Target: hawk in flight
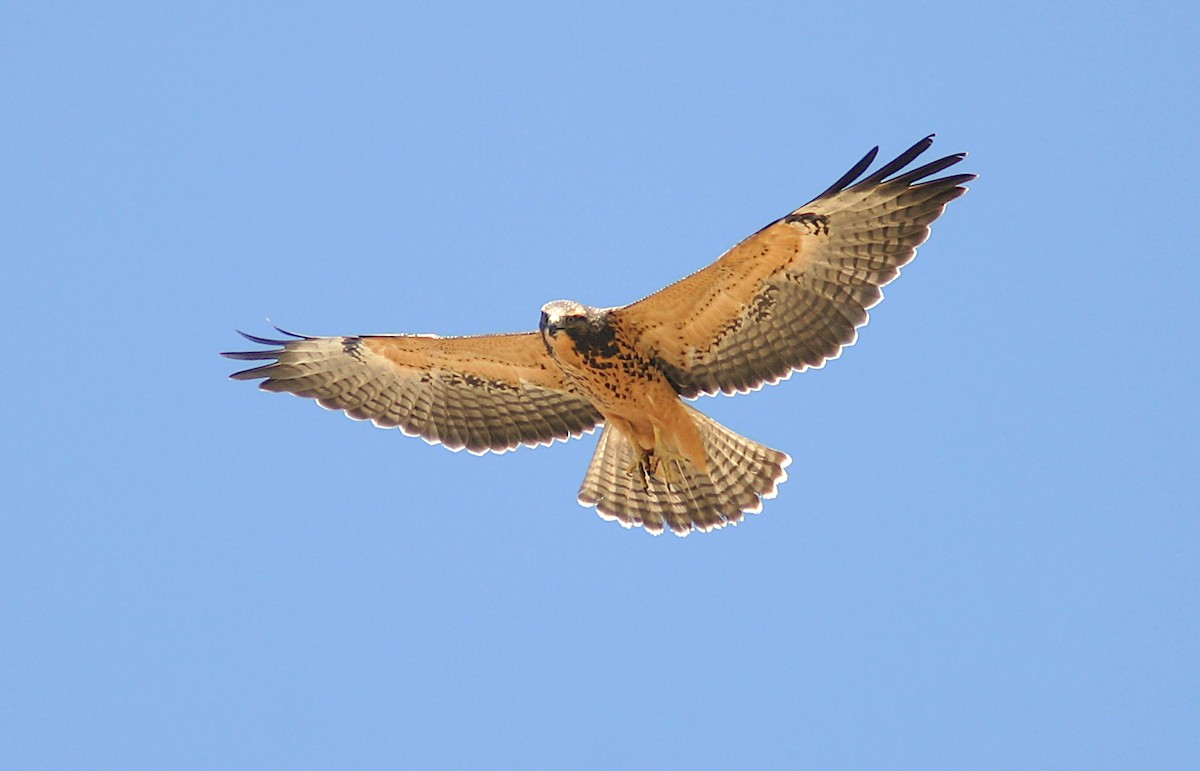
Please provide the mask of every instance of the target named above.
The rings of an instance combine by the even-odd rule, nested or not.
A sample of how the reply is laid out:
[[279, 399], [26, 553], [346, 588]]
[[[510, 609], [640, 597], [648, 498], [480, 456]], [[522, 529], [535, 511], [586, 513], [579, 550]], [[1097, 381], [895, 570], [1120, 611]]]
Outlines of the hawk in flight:
[[624, 307], [598, 308], [563, 299], [543, 305], [537, 332], [461, 337], [414, 335], [308, 337], [279, 330], [288, 340], [243, 336], [270, 349], [222, 354], [230, 358], [271, 362], [233, 375], [234, 380], [262, 380], [259, 388], [316, 399], [322, 406], [449, 447], [479, 454], [577, 437], [603, 424], [603, 430], [577, 499], [606, 518], [659, 535], [667, 527], [679, 536], [738, 523], [746, 512], [757, 512], [785, 479], [789, 456], [736, 434], [683, 401], [703, 394], [744, 393], [837, 357], [868, 320], [867, 310], [882, 299], [881, 289], [909, 262], [948, 203], [965, 193], [971, 173], [930, 178], [962, 160], [966, 153], [951, 155], [904, 172], [905, 168], [932, 145], [931, 135], [863, 179], [879, 149], [875, 148], [817, 198], [743, 240], [710, 265], [644, 299]]

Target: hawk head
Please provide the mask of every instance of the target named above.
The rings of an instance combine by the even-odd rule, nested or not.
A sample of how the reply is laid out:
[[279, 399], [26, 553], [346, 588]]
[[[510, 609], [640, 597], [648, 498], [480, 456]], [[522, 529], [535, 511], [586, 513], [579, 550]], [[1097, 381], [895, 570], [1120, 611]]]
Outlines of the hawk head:
[[613, 347], [615, 334], [611, 324], [611, 312], [606, 309], [600, 309], [572, 301], [558, 300], [543, 305], [539, 329], [549, 354], [557, 357], [567, 346], [580, 355], [589, 352], [602, 353]]
[[539, 329], [544, 336], [556, 337], [559, 332], [574, 330], [578, 333], [588, 325], [589, 313], [595, 309], [577, 302], [564, 300], [557, 300], [545, 304], [542, 308]]

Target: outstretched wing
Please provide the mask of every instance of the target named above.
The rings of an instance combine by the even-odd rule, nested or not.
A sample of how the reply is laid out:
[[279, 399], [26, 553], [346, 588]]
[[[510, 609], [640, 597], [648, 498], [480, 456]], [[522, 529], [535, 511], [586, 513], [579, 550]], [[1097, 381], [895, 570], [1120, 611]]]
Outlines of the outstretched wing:
[[329, 409], [341, 410], [354, 419], [369, 420], [382, 427], [395, 427], [456, 450], [464, 448], [475, 454], [578, 437], [604, 420], [588, 400], [572, 391], [536, 333], [467, 337], [411, 336], [306, 337], [278, 330], [295, 339], [275, 340], [241, 334], [253, 342], [277, 347], [267, 350], [221, 354], [238, 360], [274, 360], [270, 364], [232, 374], [232, 379], [264, 379], [259, 388], [313, 398]]
[[893, 280], [930, 234], [929, 226], [975, 175], [962, 174], [921, 181], [961, 161], [966, 153], [952, 155], [893, 177], [932, 145], [930, 135], [872, 175], [856, 183], [877, 156], [877, 147], [818, 198], [747, 238], [706, 268], [640, 301], [615, 311], [617, 318], [641, 350], [654, 358], [683, 396], [749, 391], [809, 367], [818, 367], [855, 341], [858, 329], [868, 321], [867, 310], [882, 299], [881, 287]]

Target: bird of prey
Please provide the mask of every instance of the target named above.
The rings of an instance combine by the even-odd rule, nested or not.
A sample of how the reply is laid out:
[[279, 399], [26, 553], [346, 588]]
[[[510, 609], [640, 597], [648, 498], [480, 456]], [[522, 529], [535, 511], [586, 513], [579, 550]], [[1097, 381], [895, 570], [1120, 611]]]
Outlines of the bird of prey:
[[882, 293], [930, 234], [930, 225], [976, 175], [958, 174], [929, 179], [965, 158], [960, 152], [907, 171], [903, 170], [933, 144], [930, 135], [864, 179], [879, 150], [875, 147], [821, 195], [740, 242], [707, 267], [637, 302], [622, 307], [598, 308], [563, 299], [544, 304], [537, 332], [459, 337], [420, 335], [305, 336], [278, 330], [287, 340], [242, 335], [270, 349], [222, 354], [238, 360], [267, 360], [272, 363], [232, 374], [234, 380], [262, 380], [259, 388], [316, 399], [324, 407], [470, 453], [503, 452], [521, 445], [548, 445], [604, 426], [577, 499], [607, 519], [658, 534], [669, 528], [678, 535], [717, 529], [758, 511], [785, 478], [790, 456], [736, 434], [683, 401], [703, 394], [744, 393], [832, 359], [853, 342]]

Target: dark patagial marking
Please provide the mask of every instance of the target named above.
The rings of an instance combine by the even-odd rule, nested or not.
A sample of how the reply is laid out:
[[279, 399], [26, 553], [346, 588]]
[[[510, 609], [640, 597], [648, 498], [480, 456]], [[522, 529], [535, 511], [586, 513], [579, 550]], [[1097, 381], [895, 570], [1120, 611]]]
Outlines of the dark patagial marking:
[[771, 317], [772, 309], [777, 301], [778, 287], [768, 284], [755, 296], [747, 310], [747, 316], [756, 322], [761, 322]]
[[362, 349], [362, 339], [359, 337], [345, 337], [341, 339], [344, 353], [359, 361], [365, 361], [365, 353]]
[[783, 219], [785, 223], [796, 224], [803, 226], [810, 233], [816, 235], [829, 235], [829, 230], [828, 217], [824, 215], [817, 215], [809, 213], [802, 213], [789, 215]]

